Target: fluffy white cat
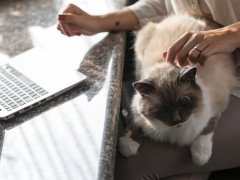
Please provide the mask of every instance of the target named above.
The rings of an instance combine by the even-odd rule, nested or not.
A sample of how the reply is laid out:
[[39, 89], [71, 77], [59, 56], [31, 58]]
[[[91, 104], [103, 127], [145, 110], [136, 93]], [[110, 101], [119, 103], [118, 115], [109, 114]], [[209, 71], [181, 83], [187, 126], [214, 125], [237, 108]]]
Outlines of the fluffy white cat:
[[[137, 65], [136, 70], [140, 80], [134, 83], [136, 91], [132, 102], [133, 126], [141, 129], [145, 135], [157, 141], [163, 141], [182, 146], [186, 145], [190, 146], [193, 162], [200, 166], [207, 163], [211, 156], [212, 152], [212, 140], [217, 121], [228, 104], [230, 90], [234, 87], [236, 80], [232, 54], [220, 54], [209, 57], [203, 66], [198, 65], [185, 67], [180, 67], [166, 62], [162, 56], [172, 43], [185, 33], [209, 29], [210, 27], [202, 20], [185, 15], [169, 16], [159, 23], [149, 23], [137, 34], [135, 43], [136, 61]], [[128, 156], [136, 154], [140, 144], [132, 138], [133, 133], [131, 129], [128, 129], [125, 135], [119, 139], [119, 150], [123, 155]]]

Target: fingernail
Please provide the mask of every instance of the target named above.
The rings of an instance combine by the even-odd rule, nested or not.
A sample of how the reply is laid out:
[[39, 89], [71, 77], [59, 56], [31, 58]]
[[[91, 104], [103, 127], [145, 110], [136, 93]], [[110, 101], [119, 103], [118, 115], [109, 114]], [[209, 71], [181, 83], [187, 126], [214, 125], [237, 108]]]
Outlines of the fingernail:
[[61, 20], [65, 20], [65, 16], [63, 15], [58, 15], [58, 19]]
[[167, 55], [167, 54], [166, 50], [163, 54], [163, 58], [166, 59]]

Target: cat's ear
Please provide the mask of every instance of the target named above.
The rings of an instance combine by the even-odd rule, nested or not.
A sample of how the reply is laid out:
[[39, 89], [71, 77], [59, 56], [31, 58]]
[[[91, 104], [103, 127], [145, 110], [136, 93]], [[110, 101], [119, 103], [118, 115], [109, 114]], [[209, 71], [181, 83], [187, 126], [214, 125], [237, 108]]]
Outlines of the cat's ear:
[[148, 95], [154, 91], [155, 87], [152, 81], [145, 79], [144, 80], [133, 83], [134, 88], [142, 95], [140, 96], [144, 96]]
[[195, 79], [196, 81], [195, 76], [196, 78], [197, 68], [195, 67], [189, 68], [187, 67], [183, 67], [185, 68], [180, 68], [179, 76], [178, 77], [178, 81], [181, 83], [195, 83]]

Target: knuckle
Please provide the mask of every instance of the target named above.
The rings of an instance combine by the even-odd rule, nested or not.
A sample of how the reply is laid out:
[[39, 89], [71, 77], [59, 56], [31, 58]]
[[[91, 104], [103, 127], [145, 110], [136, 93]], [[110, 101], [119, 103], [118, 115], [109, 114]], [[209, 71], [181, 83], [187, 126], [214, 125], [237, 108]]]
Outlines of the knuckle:
[[211, 36], [204, 36], [204, 38], [203, 38], [205, 42], [209, 42], [212, 41], [213, 37]]
[[189, 55], [189, 61], [193, 63], [197, 63], [198, 61], [198, 59], [193, 56], [190, 57]]
[[186, 59], [188, 57], [189, 53], [187, 50], [181, 50], [177, 53], [179, 54], [177, 55], [180, 60]]
[[179, 53], [177, 57], [179, 61], [180, 60], [183, 60], [185, 56], [181, 53]]
[[200, 58], [204, 59], [207, 58], [207, 54], [204, 52], [202, 52], [200, 56]]
[[194, 53], [190, 52], [192, 53], [189, 53], [188, 57], [191, 59], [195, 58]]
[[175, 48], [176, 50], [175, 45], [174, 45], [170, 46], [170, 47], [168, 51], [169, 54], [175, 54], [176, 52]]
[[195, 63], [197, 62], [199, 58], [199, 54], [196, 54], [195, 51], [191, 51], [189, 54], [188, 59], [189, 57], [190, 62]]
[[194, 37], [192, 38], [198, 40], [202, 39], [202, 35], [197, 32], [195, 32], [192, 37]]
[[192, 33], [192, 36], [190, 37], [191, 41], [198, 42], [202, 41], [203, 40], [203, 36], [198, 32], [196, 32]]
[[75, 5], [73, 3], [69, 3], [68, 7], [75, 7]]
[[186, 36], [189, 37], [193, 35], [193, 32], [186, 32], [184, 35], [185, 38]]
[[199, 36], [197, 32], [193, 32], [192, 35], [193, 38], [197, 38]]
[[71, 12], [75, 12], [76, 7], [77, 8], [75, 4], [71, 3], [70, 2], [67, 6], [67, 7], [64, 11], [64, 13]]

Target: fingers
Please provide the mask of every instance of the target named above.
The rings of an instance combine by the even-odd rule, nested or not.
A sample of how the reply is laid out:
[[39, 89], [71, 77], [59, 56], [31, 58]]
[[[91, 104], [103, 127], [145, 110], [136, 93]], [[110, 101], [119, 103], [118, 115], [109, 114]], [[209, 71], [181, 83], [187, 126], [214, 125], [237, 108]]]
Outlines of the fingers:
[[[74, 4], [70, 4], [64, 9], [66, 10], [63, 10], [62, 14], [59, 14], [58, 19], [58, 24], [57, 29], [63, 34], [69, 36], [77, 35], [81, 35], [79, 24], [79, 18], [81, 18], [79, 15], [87, 14], [85, 12], [75, 5]], [[81, 21], [84, 22], [84, 21], [85, 20]]]
[[192, 33], [187, 33], [185, 34], [178, 39], [177, 41], [172, 44], [168, 50], [167, 56], [166, 60], [171, 63], [173, 63], [179, 50], [183, 47], [192, 35]]
[[66, 27], [64, 28], [63, 24], [60, 22], [58, 22], [57, 29], [63, 34], [69, 36], [68, 32], [66, 31]]
[[65, 24], [63, 27], [63, 23], [59, 23], [57, 27], [58, 30], [63, 34], [70, 37], [71, 36], [77, 35], [80, 36], [82, 34], [84, 34], [80, 32], [79, 28], [73, 26], [75, 25], [68, 24], [70, 25]]
[[73, 24], [69, 24], [69, 27], [71, 30], [70, 36], [78, 35], [78, 36], [83, 34], [84, 35], [93, 35], [94, 33], [88, 31], [82, 28], [77, 25]]
[[207, 48], [204, 49], [198, 59], [198, 61], [200, 65], [204, 65], [204, 64], [209, 56], [216, 54], [215, 53], [215, 49], [216, 49], [214, 44], [210, 44], [212, 45], [208, 45]]
[[62, 33], [68, 36], [72, 36], [82, 34], [79, 32], [81, 28], [79, 25], [78, 21], [78, 17], [76, 15], [70, 14], [61, 14], [58, 16], [58, 20], [59, 22], [58, 27]]
[[211, 49], [208, 48], [209, 44], [209, 41], [205, 39], [204, 33], [202, 32], [192, 33], [194, 32], [189, 32], [180, 37], [177, 41], [172, 44], [167, 53], [167, 57], [166, 60], [171, 63], [174, 63], [175, 60], [177, 60], [179, 65], [181, 66], [185, 66], [189, 64], [189, 62], [194, 63], [194, 64], [199, 63], [203, 65], [207, 57], [211, 54], [212, 54]]
[[63, 20], [65, 20], [65, 16], [61, 15], [58, 15], [58, 24], [57, 29], [61, 31], [61, 33], [65, 35], [70, 36], [71, 32], [71, 31], [68, 24]]
[[202, 42], [193, 47], [189, 52], [188, 56], [188, 60], [192, 63], [194, 64], [198, 63], [200, 57], [201, 59], [205, 58], [204, 52], [203, 51], [207, 48], [208, 44], [206, 41], [202, 41]]
[[82, 25], [83, 21], [81, 21], [81, 16], [73, 14], [67, 13], [63, 14], [58, 15], [58, 20], [61, 22], [70, 24], [74, 24], [80, 26]]
[[[179, 65], [182, 66], [186, 65], [189, 63], [198, 63], [203, 65], [209, 56], [216, 54], [223, 53], [231, 53], [240, 46], [237, 42], [239, 42], [239, 36], [236, 36], [235, 27], [235, 23], [234, 25], [227, 26], [219, 29], [209, 30], [192, 33], [192, 32], [187, 33], [182, 36], [169, 47], [167, 54], [167, 61], [173, 64], [176, 58]], [[240, 23], [236, 25], [236, 26], [240, 28]], [[234, 31], [229, 31], [230, 28]]]
[[196, 47], [195, 47], [192, 49], [191, 50], [189, 53], [189, 57], [188, 58], [191, 63], [196, 64], [198, 62], [198, 58], [200, 57], [202, 51], [201, 51]]
[[77, 6], [73, 4], [70, 3], [67, 7], [62, 13], [62, 14], [66, 13], [70, 13], [78, 15], [83, 14], [86, 12], [84, 11]]
[[68, 32], [67, 30], [64, 30], [62, 23], [59, 23], [57, 27], [57, 28], [61, 33], [70, 37], [71, 36], [76, 36], [85, 35], [89, 36], [95, 34], [92, 32], [90, 32], [86, 30], [81, 28], [78, 26], [74, 24], [69, 24], [65, 25], [65, 29], [66, 29], [66, 25], [68, 28]]
[[189, 64], [188, 60], [190, 51], [192, 51], [193, 49], [194, 55], [195, 57], [199, 57], [197, 56], [201, 53], [201, 49], [200, 51], [196, 46], [198, 43], [199, 42], [203, 40], [203, 36], [199, 33], [192, 33], [191, 36], [179, 52], [178, 51], [177, 58], [179, 65], [184, 66]]

